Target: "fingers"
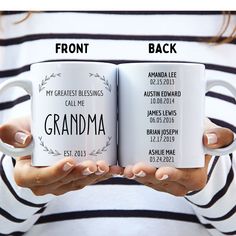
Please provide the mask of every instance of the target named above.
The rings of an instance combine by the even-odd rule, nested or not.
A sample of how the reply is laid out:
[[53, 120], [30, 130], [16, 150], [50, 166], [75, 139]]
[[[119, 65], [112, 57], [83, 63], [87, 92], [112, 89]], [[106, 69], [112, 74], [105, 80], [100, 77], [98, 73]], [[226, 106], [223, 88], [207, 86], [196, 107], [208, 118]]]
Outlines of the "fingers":
[[59, 186], [53, 189], [53, 186], [52, 189], [49, 185], [49, 189], [53, 192], [50, 192], [55, 195], [60, 195], [70, 191], [80, 190], [87, 186], [98, 182], [107, 179], [107, 176], [106, 178], [102, 177], [106, 174], [99, 175], [91, 174], [91, 175], [84, 177], [85, 176], [77, 177], [79, 178], [75, 180]]
[[58, 181], [68, 175], [74, 168], [76, 164], [74, 159], [70, 158], [66, 158], [60, 161], [56, 164], [52, 166], [46, 167], [42, 167], [40, 168], [31, 166], [31, 160], [32, 159], [28, 158], [17, 159], [16, 165], [14, 169], [14, 175], [16, 183], [20, 186], [25, 187], [30, 187], [40, 185], [48, 185], [57, 181]]
[[213, 148], [221, 148], [227, 146], [232, 143], [234, 139], [234, 135], [232, 131], [230, 129], [224, 128], [212, 128], [214, 129], [209, 129], [205, 131], [203, 138], [203, 142], [206, 147]]
[[115, 165], [114, 165], [110, 167], [109, 173], [112, 175], [123, 175], [124, 169], [125, 168]]
[[26, 125], [22, 125], [19, 123], [15, 122], [11, 122], [0, 126], [0, 137], [2, 140], [2, 141], [15, 147], [25, 147], [31, 142], [32, 138], [32, 137], [29, 131], [25, 129], [21, 128], [25, 126]]
[[112, 176], [108, 173], [109, 171], [109, 166], [103, 161], [99, 161], [96, 163], [92, 161], [88, 160], [78, 164], [74, 166], [72, 170], [68, 172], [68, 174], [57, 180], [57, 181], [46, 184], [37, 184], [35, 185], [30, 187], [34, 194], [38, 196], [44, 195], [50, 193], [50, 194], [59, 195], [63, 194], [70, 191], [79, 190], [83, 188], [88, 185], [107, 179], [111, 177]]
[[182, 169], [178, 169], [171, 167], [160, 167], [155, 173], [155, 178], [158, 180], [163, 181], [161, 180], [176, 181], [186, 181], [184, 180], [188, 178], [187, 176], [187, 173], [181, 170]]
[[206, 185], [207, 177], [207, 168], [184, 169], [177, 169], [173, 167], [161, 167], [156, 171], [155, 176], [155, 178], [160, 181], [168, 181], [177, 183], [185, 187], [188, 191], [201, 189]]
[[[81, 190], [82, 189], [87, 185], [89, 184], [87, 183], [86, 185], [85, 183], [83, 184], [79, 181], [73, 181], [71, 182], [66, 184], [59, 187], [55, 189], [50, 189], [50, 193], [55, 195], [58, 196], [59, 196], [71, 191]], [[45, 193], [45, 191], [42, 187], [41, 192], [39, 192], [37, 193], [44, 195]], [[39, 189], [38, 191], [40, 191]]]
[[124, 171], [124, 176], [130, 179], [137, 177], [145, 177], [149, 178], [149, 177], [153, 176], [156, 170], [156, 168], [152, 166], [139, 162], [141, 163], [138, 163], [133, 166], [127, 166]]
[[[52, 184], [39, 186], [35, 186], [30, 189], [35, 193], [33, 194], [35, 194], [39, 196], [44, 195], [50, 193], [50, 194], [59, 195], [63, 194], [70, 191], [79, 190], [83, 188], [88, 185], [92, 184], [99, 176], [92, 174], [88, 176], [83, 176], [81, 172], [80, 176], [78, 173], [76, 178], [70, 178], [65, 180], [63, 179]], [[71, 172], [68, 176], [70, 175], [74, 176]]]
[[[143, 163], [139, 163], [133, 166], [127, 166], [124, 171], [124, 176], [130, 179], [134, 179], [138, 182], [154, 189], [158, 191], [164, 192], [177, 196], [184, 196], [188, 191], [188, 189], [183, 185], [177, 182], [177, 180], [181, 179], [183, 174], [178, 172], [177, 173], [177, 169], [173, 168], [173, 170], [168, 170], [164, 169], [161, 173], [157, 173], [158, 170], [154, 167]], [[170, 177], [166, 175], [169, 173]]]
[[[184, 196], [188, 191], [202, 189], [206, 185], [207, 177], [207, 168], [180, 169], [172, 167], [161, 167], [158, 169], [152, 166], [143, 163], [139, 163], [133, 166], [127, 166], [124, 171], [124, 175], [126, 178], [133, 179], [140, 183], [150, 187], [156, 190], [166, 192], [172, 194], [176, 196]], [[209, 162], [209, 158], [206, 156], [206, 163]]]
[[135, 175], [134, 175], [132, 170], [133, 166], [129, 166], [131, 165], [127, 166], [126, 166], [123, 173], [125, 175], [123, 176], [129, 179], [134, 179], [135, 177]]
[[54, 189], [58, 188], [63, 185], [66, 185], [74, 181], [78, 181], [79, 180], [84, 181], [84, 185], [88, 185], [86, 181], [87, 179], [89, 184], [90, 180], [89, 180], [91, 176], [95, 176], [95, 178], [105, 175], [109, 170], [109, 166], [103, 161], [98, 161], [97, 164], [94, 162], [89, 160], [78, 164], [75, 167], [71, 172], [70, 174], [65, 177], [47, 187], [50, 188]]
[[144, 163], [136, 163], [138, 164], [134, 165], [132, 171], [136, 179], [137, 178], [144, 178], [146, 182], [147, 181], [151, 181], [154, 177], [154, 175], [156, 171], [156, 167], [149, 165], [148, 165]]
[[[153, 188], [154, 189], [158, 191], [165, 192], [175, 196], [185, 196], [188, 192], [187, 188], [184, 186], [176, 182], [172, 182], [164, 180], [165, 181], [155, 182], [156, 183], [150, 182], [149, 181], [148, 186]], [[137, 180], [137, 182], [141, 182], [143, 180], [139, 179], [141, 180]]]
[[32, 140], [32, 135], [26, 131], [22, 132], [23, 131], [18, 131], [14, 134], [12, 134], [12, 136], [14, 139], [12, 145], [15, 147], [19, 147], [19, 148], [28, 146]]
[[97, 172], [96, 170], [95, 175], [99, 175], [97, 176], [105, 174], [109, 172], [109, 167], [105, 161], [101, 160], [99, 161], [97, 161]]

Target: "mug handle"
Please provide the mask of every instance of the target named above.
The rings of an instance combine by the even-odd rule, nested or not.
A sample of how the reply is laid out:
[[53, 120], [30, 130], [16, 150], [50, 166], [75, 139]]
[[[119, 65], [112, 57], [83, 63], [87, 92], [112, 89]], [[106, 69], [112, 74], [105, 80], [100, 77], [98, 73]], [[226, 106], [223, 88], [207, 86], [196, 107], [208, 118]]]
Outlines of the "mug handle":
[[[17, 157], [31, 155], [33, 150], [33, 141], [25, 148], [15, 148], [5, 143], [0, 139], [0, 150], [7, 155], [14, 157]], [[26, 79], [20, 79], [22, 80], [16, 79], [10, 79], [0, 84], [0, 93], [12, 87], [13, 87], [17, 86], [22, 88], [28, 93], [32, 96], [32, 83], [30, 80]]]
[[[235, 149], [236, 151], [236, 139], [235, 139], [232, 144], [228, 146], [223, 148], [213, 149], [205, 147], [204, 149], [206, 154], [217, 156], [220, 155], [224, 155], [232, 153]], [[206, 89], [207, 91], [211, 88], [215, 86], [222, 86], [228, 89], [233, 95], [236, 100], [236, 88], [234, 86], [227, 82], [220, 80], [210, 80], [212, 81], [207, 81]]]

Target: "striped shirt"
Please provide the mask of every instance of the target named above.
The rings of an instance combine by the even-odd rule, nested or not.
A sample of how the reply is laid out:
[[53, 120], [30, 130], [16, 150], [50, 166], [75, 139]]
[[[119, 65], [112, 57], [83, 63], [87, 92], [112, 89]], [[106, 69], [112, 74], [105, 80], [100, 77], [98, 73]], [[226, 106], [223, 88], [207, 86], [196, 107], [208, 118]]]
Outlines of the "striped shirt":
[[[213, 157], [209, 165], [207, 185], [200, 191], [193, 192], [184, 197], [177, 197], [151, 189], [132, 180], [116, 177], [61, 196], [36, 196], [28, 189], [17, 186], [13, 178], [14, 160], [1, 153], [0, 166], [0, 235], [28, 235], [32, 236], [41, 235], [95, 235], [100, 236], [111, 235], [160, 235], [164, 236], [175, 235], [207, 236], [212, 235], [236, 235], [236, 180], [234, 176], [236, 165], [235, 153], [225, 156]], [[53, 12], [42, 12], [34, 13], [26, 20], [19, 24], [13, 24], [25, 16], [25, 12], [4, 12], [0, 18], [0, 83], [11, 78], [25, 78], [29, 76], [29, 68], [32, 63], [44, 61], [71, 60], [76, 61], [84, 60], [110, 62], [117, 64], [125, 62], [181, 62], [204, 63], [206, 67], [206, 75], [208, 79], [221, 79], [236, 85], [236, 40], [229, 43], [216, 46], [209, 45], [206, 41], [217, 34], [223, 21], [223, 15], [219, 12]], [[236, 115], [235, 102], [229, 91], [220, 87], [215, 87], [206, 94], [206, 116], [219, 125], [229, 128], [236, 133]], [[0, 123], [6, 122], [9, 118], [30, 114], [30, 103], [29, 96], [19, 88], [12, 88], [6, 93], [0, 95]], [[55, 43], [89, 43], [88, 54], [55, 53]], [[148, 54], [148, 43], [176, 43], [177, 54]], [[231, 18], [231, 22], [224, 36], [228, 36], [233, 29], [236, 18], [235, 11]]]

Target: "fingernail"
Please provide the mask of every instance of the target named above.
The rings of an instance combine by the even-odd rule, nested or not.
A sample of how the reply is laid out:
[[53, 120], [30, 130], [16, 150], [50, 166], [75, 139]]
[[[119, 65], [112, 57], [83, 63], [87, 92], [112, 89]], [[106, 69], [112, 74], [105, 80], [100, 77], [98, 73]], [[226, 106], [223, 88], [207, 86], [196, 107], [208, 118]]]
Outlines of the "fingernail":
[[135, 176], [140, 177], [145, 177], [146, 175], [146, 173], [142, 170], [136, 174], [135, 175]]
[[63, 167], [63, 171], [65, 171], [66, 172], [74, 167], [74, 165], [69, 162], [67, 162]]
[[85, 176], [87, 176], [92, 174], [95, 173], [88, 168], [90, 167], [88, 167], [81, 173]]
[[218, 143], [217, 142], [217, 135], [214, 133], [207, 133], [209, 134], [205, 134], [207, 138], [207, 144], [209, 145]]
[[129, 176], [125, 176], [129, 179], [135, 179], [136, 176], [134, 175], [130, 177]]
[[165, 174], [158, 180], [165, 180], [169, 178], [169, 176]]
[[97, 172], [96, 170], [95, 175], [102, 175], [105, 171], [106, 170], [102, 170], [98, 165]]
[[20, 143], [21, 144], [25, 144], [26, 141], [29, 136], [29, 135], [26, 134], [22, 132], [18, 132], [14, 135], [16, 136], [14, 137], [16, 142]]

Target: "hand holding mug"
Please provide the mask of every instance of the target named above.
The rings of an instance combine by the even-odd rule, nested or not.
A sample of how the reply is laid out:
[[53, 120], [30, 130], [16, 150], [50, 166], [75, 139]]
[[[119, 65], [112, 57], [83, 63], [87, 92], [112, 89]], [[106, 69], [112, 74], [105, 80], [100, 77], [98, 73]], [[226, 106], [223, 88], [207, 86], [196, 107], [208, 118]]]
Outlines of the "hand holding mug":
[[[115, 166], [109, 168], [108, 164], [104, 161], [84, 161], [77, 165], [74, 158], [65, 158], [53, 165], [48, 167], [35, 167], [31, 166], [31, 156], [16, 157], [16, 164], [14, 168], [14, 177], [17, 184], [22, 187], [26, 187], [31, 189], [35, 195], [42, 195], [49, 194], [60, 195], [70, 191], [81, 189], [88, 185], [90, 185], [109, 178], [114, 174], [118, 174], [122, 171], [119, 167]], [[22, 117], [10, 121], [5, 124], [0, 126], [0, 138], [5, 142], [15, 147], [22, 148], [27, 146], [31, 142], [30, 125], [30, 121], [29, 117]]]
[[[212, 156], [208, 155], [205, 155], [205, 164], [203, 168], [179, 168], [179, 169], [172, 167], [161, 167], [158, 169], [152, 166], [148, 165], [144, 163], [138, 163], [133, 166], [129, 166], [124, 169], [124, 175], [126, 178], [133, 179], [140, 183], [159, 191], [166, 192], [176, 196], [182, 196], [186, 195], [189, 191], [193, 191], [201, 189], [205, 187], [207, 180], [207, 176], [208, 166]], [[203, 142], [206, 147], [211, 148], [221, 148], [227, 146], [232, 143], [234, 136], [232, 131], [226, 128], [223, 128], [216, 125], [208, 120], [205, 120], [205, 133], [203, 137]], [[227, 158], [226, 156], [221, 158]]]

